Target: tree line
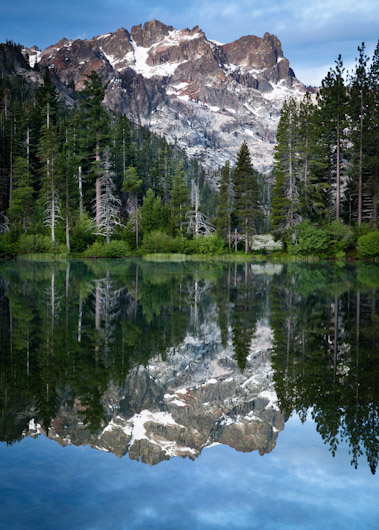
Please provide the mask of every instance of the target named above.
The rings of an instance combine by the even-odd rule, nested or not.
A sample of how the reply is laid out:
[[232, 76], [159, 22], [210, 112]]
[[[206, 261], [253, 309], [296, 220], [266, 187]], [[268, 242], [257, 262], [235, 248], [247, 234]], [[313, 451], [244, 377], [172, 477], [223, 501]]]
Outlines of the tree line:
[[153, 230], [161, 230], [171, 235], [195, 235], [211, 229], [206, 219], [214, 214], [217, 202], [217, 194], [206, 179], [204, 170], [196, 160], [189, 160], [176, 145], [169, 146], [166, 141], [129, 122], [126, 117], [108, 112], [103, 105], [106, 87], [101, 77], [93, 71], [85, 82], [84, 91], [73, 94], [73, 99], [59, 95], [48, 69], [44, 72], [42, 85], [37, 87], [14, 73], [21, 54], [17, 46], [8, 43], [0, 48], [0, 65], [7, 74], [1, 78], [0, 107], [0, 229], [10, 244], [17, 244], [19, 249], [50, 250], [54, 249], [81, 252], [100, 238], [110, 245], [112, 236], [124, 248], [138, 248], [142, 237]]
[[0, 241], [0, 253], [7, 254], [37, 252], [85, 252], [87, 256], [120, 256], [140, 248], [153, 252], [197, 252], [250, 251], [254, 235], [272, 231], [290, 253], [340, 256], [358, 244], [358, 253], [364, 257], [379, 255], [377, 224], [379, 195], [379, 147], [378, 89], [379, 45], [370, 62], [362, 43], [354, 72], [345, 80], [341, 56], [322, 82], [315, 102], [307, 91], [302, 101], [290, 100], [284, 103], [278, 128], [273, 178], [264, 177], [254, 169], [247, 143], [241, 145], [234, 168], [228, 162], [221, 172], [218, 192], [209, 182], [211, 178], [196, 160], [189, 161], [180, 149], [129, 122], [126, 117], [108, 112], [103, 105], [107, 86], [95, 71], [89, 75], [81, 92], [70, 91], [72, 97], [59, 95], [48, 68], [44, 73], [42, 86], [37, 87], [15, 73], [18, 63], [25, 61], [18, 46], [8, 42], [0, 47], [0, 63], [3, 73], [0, 83], [0, 231], [4, 234]]
[[328, 228], [342, 237], [349, 238], [351, 233], [347, 227], [357, 227], [358, 233], [362, 235], [369, 226], [376, 229], [378, 220], [379, 188], [379, 43], [371, 59], [366, 55], [364, 42], [358, 49], [355, 70], [346, 76], [341, 55], [324, 79], [314, 102], [307, 92], [301, 102], [291, 99], [283, 105], [277, 133], [277, 145], [275, 151], [273, 200], [271, 217], [273, 230], [277, 237], [284, 238], [290, 247], [296, 246], [298, 236], [310, 222], [313, 226]]

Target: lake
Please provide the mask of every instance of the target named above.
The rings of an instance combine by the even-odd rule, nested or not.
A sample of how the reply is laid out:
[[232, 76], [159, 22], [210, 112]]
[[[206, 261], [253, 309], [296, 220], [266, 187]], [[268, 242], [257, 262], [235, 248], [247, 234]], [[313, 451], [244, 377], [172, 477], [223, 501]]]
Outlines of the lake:
[[218, 261], [157, 262], [141, 260], [35, 262], [9, 261], [0, 263], [0, 529], [122, 529], [149, 528], [175, 529], [220, 528], [254, 529], [379, 529], [379, 486], [376, 474], [379, 450], [379, 264], [367, 263], [229, 263]]

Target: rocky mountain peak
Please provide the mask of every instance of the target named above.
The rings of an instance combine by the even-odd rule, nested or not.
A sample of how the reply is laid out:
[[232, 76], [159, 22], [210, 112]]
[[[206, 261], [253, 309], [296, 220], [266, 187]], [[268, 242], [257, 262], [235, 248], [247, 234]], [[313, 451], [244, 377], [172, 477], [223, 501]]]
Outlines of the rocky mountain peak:
[[172, 26], [168, 26], [157, 20], [153, 19], [152, 21], [144, 23], [143, 28], [141, 24], [132, 27], [131, 31], [131, 35], [136, 45], [141, 47], [148, 48], [160, 41], [164, 39], [174, 28]]
[[272, 167], [276, 130], [283, 102], [290, 97], [302, 98], [307, 88], [297, 80], [284, 55], [280, 41], [276, 36], [266, 32], [263, 37], [248, 35], [228, 44], [222, 44], [208, 39], [199, 26], [178, 30], [157, 20], [153, 20], [133, 27], [130, 32], [124, 28], [89, 40], [74, 40], [62, 39], [42, 52], [30, 49], [24, 51], [32, 67], [37, 63], [42, 67], [49, 67], [59, 87], [64, 90], [74, 84], [77, 90], [83, 90], [85, 80], [92, 70], [98, 72], [108, 84], [104, 105], [115, 111], [121, 111], [131, 119], [185, 149], [190, 157], [196, 157], [204, 166], [219, 167], [228, 160], [234, 161], [243, 141], [248, 142], [254, 166], [260, 171], [269, 172]]
[[283, 53], [280, 41], [277, 37], [266, 32], [263, 38], [252, 35], [245, 36], [229, 44], [224, 44], [223, 49], [229, 62], [238, 65], [255, 68], [271, 68], [277, 63], [279, 59], [283, 59]]

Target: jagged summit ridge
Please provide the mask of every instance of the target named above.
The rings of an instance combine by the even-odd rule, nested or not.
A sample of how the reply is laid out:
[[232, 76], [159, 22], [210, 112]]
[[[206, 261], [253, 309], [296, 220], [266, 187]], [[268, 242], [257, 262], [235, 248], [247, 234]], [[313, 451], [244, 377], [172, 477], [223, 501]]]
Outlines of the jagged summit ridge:
[[52, 70], [63, 89], [74, 84], [77, 90], [82, 90], [86, 78], [93, 69], [109, 81], [105, 103], [111, 109], [123, 112], [133, 121], [145, 126], [186, 150], [189, 155], [199, 158], [202, 163], [209, 167], [222, 165], [226, 160], [234, 159], [243, 141], [248, 142], [255, 167], [263, 172], [271, 169], [275, 135], [281, 106], [288, 97], [302, 97], [306, 89], [296, 78], [283, 54], [279, 38], [267, 32], [263, 37], [248, 35], [225, 45], [208, 39], [199, 26], [179, 30], [155, 20], [131, 28], [130, 32], [125, 28], [87, 40], [74, 40], [63, 39], [41, 52], [35, 48], [25, 50], [32, 66], [37, 63]]

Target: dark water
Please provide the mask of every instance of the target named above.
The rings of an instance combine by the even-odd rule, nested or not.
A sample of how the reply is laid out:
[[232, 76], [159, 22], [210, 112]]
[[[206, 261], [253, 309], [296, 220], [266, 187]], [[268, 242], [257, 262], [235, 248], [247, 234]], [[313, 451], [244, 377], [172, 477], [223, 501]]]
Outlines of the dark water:
[[379, 266], [367, 262], [344, 267], [337, 264], [286, 264], [156, 263], [139, 260], [42, 263], [0, 262], [0, 528], [269, 528], [379, 528], [379, 486], [376, 474], [379, 445]]

